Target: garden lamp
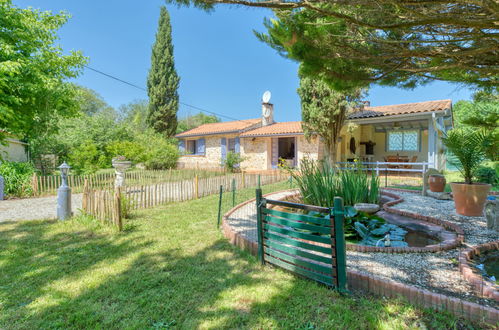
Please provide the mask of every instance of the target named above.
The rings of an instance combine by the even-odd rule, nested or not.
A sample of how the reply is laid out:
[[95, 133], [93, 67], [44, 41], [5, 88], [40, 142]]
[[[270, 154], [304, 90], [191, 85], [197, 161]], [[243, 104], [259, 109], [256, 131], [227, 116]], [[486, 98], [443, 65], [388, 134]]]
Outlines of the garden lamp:
[[62, 180], [61, 185], [58, 189], [57, 215], [59, 220], [64, 220], [72, 216], [71, 205], [71, 189], [67, 183], [67, 178], [69, 171], [71, 167], [64, 161], [59, 167], [61, 174], [61, 178]]

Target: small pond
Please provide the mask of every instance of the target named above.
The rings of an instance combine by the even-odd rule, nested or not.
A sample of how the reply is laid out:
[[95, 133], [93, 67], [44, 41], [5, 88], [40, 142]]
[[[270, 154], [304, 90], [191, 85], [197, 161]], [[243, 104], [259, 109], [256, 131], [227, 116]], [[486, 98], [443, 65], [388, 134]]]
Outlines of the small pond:
[[499, 285], [499, 251], [494, 251], [486, 252], [475, 258], [477, 259], [473, 259], [474, 265], [475, 267], [484, 278], [485, 279]]
[[[423, 222], [420, 220], [380, 211], [374, 215], [370, 215], [360, 212], [346, 219], [345, 224], [345, 234], [347, 243], [371, 246], [385, 246], [385, 242], [386, 234], [390, 234], [390, 247], [423, 247], [440, 243], [443, 239], [440, 232], [443, 228]], [[286, 212], [301, 213], [307, 212], [300, 209], [289, 208], [285, 207], [277, 207], [276, 209]], [[315, 214], [316, 216], [327, 217], [325, 214]], [[295, 198], [292, 202], [298, 202]]]

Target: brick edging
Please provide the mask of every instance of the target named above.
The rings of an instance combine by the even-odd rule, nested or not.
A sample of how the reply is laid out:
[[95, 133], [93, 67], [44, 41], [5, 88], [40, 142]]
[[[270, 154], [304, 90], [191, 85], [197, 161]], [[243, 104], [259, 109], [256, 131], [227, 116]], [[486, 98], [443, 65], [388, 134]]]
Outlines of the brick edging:
[[486, 298], [490, 298], [495, 300], [499, 302], [499, 289], [491, 283], [484, 281], [481, 275], [475, 273], [469, 263], [475, 256], [487, 251], [499, 250], [499, 240], [487, 243], [486, 243], [473, 247], [468, 248], [461, 253], [459, 257], [459, 267], [460, 271], [463, 276], [472, 286], [477, 294], [482, 296]]
[[[390, 297], [402, 297], [412, 304], [436, 310], [445, 310], [457, 316], [476, 321], [486, 322], [494, 325], [499, 322], [499, 310], [491, 307], [487, 307], [460, 299], [436, 293], [398, 282], [382, 279], [375, 276], [362, 273], [358, 271], [347, 269], [347, 280], [349, 289], [365, 291], [376, 295], [380, 295]], [[257, 255], [258, 247], [257, 242], [250, 241], [245, 237], [234, 231], [224, 215], [222, 226], [224, 236], [234, 245], [244, 250], [248, 251], [253, 255]]]

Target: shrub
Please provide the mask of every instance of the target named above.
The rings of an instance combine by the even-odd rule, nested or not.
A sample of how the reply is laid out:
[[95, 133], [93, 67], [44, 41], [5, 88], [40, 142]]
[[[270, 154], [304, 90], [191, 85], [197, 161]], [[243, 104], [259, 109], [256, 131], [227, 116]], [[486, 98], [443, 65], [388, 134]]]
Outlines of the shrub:
[[97, 147], [95, 143], [89, 140], [79, 146], [70, 153], [68, 162], [74, 172], [78, 174], [90, 174], [96, 172], [99, 168], [104, 167], [109, 167], [111, 163], [107, 164], [107, 159], [104, 155], [99, 152]]
[[326, 162], [322, 161], [315, 161], [304, 159], [298, 171], [287, 169], [295, 180], [301, 193], [303, 201], [308, 204], [316, 205], [330, 208], [333, 204], [334, 197], [338, 196], [343, 198], [345, 205], [353, 205], [357, 203], [378, 203], [379, 199], [379, 181], [374, 172], [370, 175], [362, 169], [360, 165], [353, 165], [351, 169], [340, 170], [331, 166]]
[[4, 192], [6, 196], [15, 197], [25, 197], [29, 196], [33, 193], [31, 183], [31, 178], [35, 170], [31, 163], [23, 162], [4, 162], [0, 164], [0, 175], [3, 176], [5, 185]]
[[246, 159], [243, 157], [238, 153], [231, 151], [227, 153], [226, 158], [223, 162], [224, 166], [227, 171], [231, 173], [235, 172], [239, 169], [240, 163], [244, 161]]
[[499, 180], [498, 174], [499, 170], [499, 162], [490, 162], [479, 166], [475, 172], [475, 178], [476, 178], [478, 182], [491, 184], [493, 185], [497, 185]]
[[146, 148], [140, 143], [132, 141], [113, 141], [106, 147], [106, 151], [113, 157], [120, 155], [124, 156], [128, 160], [132, 161], [134, 163], [140, 163], [145, 161], [147, 157], [146, 152]]
[[168, 144], [164, 144], [159, 146], [155, 146], [155, 149], [150, 152], [148, 156], [148, 159], [145, 164], [146, 169], [150, 169], [154, 170], [159, 169], [164, 169], [175, 168], [179, 156], [178, 149], [174, 145]]

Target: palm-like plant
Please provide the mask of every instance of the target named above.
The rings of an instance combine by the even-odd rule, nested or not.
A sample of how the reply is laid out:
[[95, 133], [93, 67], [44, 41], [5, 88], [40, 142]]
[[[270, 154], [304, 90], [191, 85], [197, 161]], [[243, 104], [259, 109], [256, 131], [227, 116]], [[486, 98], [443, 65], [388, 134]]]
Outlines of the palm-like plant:
[[485, 159], [484, 145], [484, 132], [481, 130], [474, 130], [462, 128], [457, 129], [453, 129], [447, 133], [447, 135], [442, 139], [444, 144], [453, 155], [458, 160], [452, 163], [459, 169], [463, 176], [466, 184], [472, 184], [473, 176], [480, 163]]

